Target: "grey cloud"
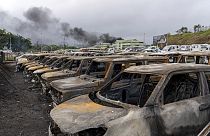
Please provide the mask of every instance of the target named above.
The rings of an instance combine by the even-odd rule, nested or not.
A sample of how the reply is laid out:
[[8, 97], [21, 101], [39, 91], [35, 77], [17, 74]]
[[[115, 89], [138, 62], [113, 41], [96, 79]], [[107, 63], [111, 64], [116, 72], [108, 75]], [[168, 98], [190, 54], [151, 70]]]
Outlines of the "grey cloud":
[[[143, 34], [146, 33], [147, 42], [151, 42], [153, 34], [154, 35], [162, 34], [170, 32], [173, 33], [182, 26], [186, 26], [190, 28], [195, 24], [210, 25], [209, 21], [210, 19], [209, 12], [210, 0], [142, 0], [114, 0], [116, 1], [110, 0], [70, 0], [58, 1], [45, 0], [45, 6], [49, 7], [52, 11], [48, 11], [43, 8], [44, 11], [46, 11], [48, 16], [43, 20], [39, 18], [35, 20], [28, 17], [25, 25], [19, 25], [18, 31], [22, 30], [25, 26], [30, 25], [23, 30], [29, 32], [27, 28], [34, 27], [35, 30], [40, 31], [39, 29], [37, 30], [36, 26], [40, 26], [40, 28], [45, 28], [46, 24], [42, 22], [48, 22], [47, 23], [47, 30], [56, 26], [56, 32], [52, 32], [57, 36], [54, 36], [55, 41], [62, 41], [63, 37], [59, 35], [64, 35], [69, 38], [66, 39], [72, 42], [71, 38], [73, 33], [82, 35], [78, 36], [74, 36], [75, 39], [83, 35], [91, 34], [86, 37], [96, 34], [91, 32], [105, 33], [109, 33], [116, 36], [120, 37], [131, 38], [137, 38], [143, 41]], [[57, 23], [51, 23], [58, 18], [53, 16], [53, 13], [55, 13], [57, 17], [61, 18], [58, 22], [70, 22], [70, 24], [65, 26], [65, 30], [62, 25], [54, 25]], [[76, 32], [72, 26], [78, 26], [83, 28], [84, 33]], [[87, 38], [82, 37], [82, 41]], [[25, 13], [25, 17], [27, 17], [26, 12]], [[45, 35], [47, 38], [47, 34], [42, 34]], [[64, 19], [65, 21], [59, 21]]]

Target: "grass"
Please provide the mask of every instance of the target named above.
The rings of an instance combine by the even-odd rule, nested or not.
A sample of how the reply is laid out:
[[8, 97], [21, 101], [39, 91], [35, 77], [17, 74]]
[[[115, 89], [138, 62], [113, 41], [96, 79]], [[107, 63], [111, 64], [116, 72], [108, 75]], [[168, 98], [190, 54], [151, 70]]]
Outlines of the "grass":
[[182, 34], [170, 35], [168, 37], [168, 42], [169, 44], [182, 45], [187, 44], [185, 45], [196, 44], [203, 44], [207, 43], [210, 44], [210, 30], [205, 31], [196, 33], [186, 33]]

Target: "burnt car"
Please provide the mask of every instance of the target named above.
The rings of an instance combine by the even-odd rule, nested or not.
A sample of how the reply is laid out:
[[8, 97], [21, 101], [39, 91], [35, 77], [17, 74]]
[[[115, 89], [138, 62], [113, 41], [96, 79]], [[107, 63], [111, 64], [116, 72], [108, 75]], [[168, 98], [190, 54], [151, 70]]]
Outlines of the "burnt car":
[[169, 63], [178, 63], [179, 60], [181, 55], [181, 52], [175, 51], [173, 52], [165, 52], [151, 53], [146, 53], [150, 56], [158, 56], [167, 57], [169, 59]]
[[23, 54], [23, 55], [16, 57], [16, 71], [19, 72], [17, 71], [22, 71], [23, 69], [23, 65], [32, 61], [36, 59], [37, 56], [34, 54]]
[[51, 110], [50, 115], [54, 123], [51, 124], [49, 128], [49, 136], [59, 136], [96, 136], [158, 136], [189, 136], [196, 135], [207, 125], [210, 120], [210, 66], [201, 64], [187, 64], [170, 63], [166, 64], [154, 64], [142, 66], [133, 66], [126, 69], [101, 88], [99, 91], [77, 97], [67, 101], [57, 106]]
[[134, 65], [144, 65], [152, 63], [161, 63], [167, 61], [167, 58], [163, 57], [159, 57], [139, 56], [132, 56], [128, 57], [128, 56], [125, 58], [97, 58], [93, 60], [90, 66], [86, 72], [86, 74], [75, 77], [72, 77], [59, 80], [52, 81], [50, 84], [52, 88], [51, 88], [50, 92], [51, 98], [52, 96], [54, 106], [64, 101], [83, 94], [87, 94], [91, 92], [96, 90], [106, 83], [111, 79], [114, 77], [124, 69]]
[[34, 66], [35, 65], [29, 65], [29, 67], [26, 66], [25, 71], [25, 72], [27, 76], [27, 77], [32, 78], [34, 78], [33, 72], [36, 70], [48, 67], [55, 62], [58, 62], [56, 61], [60, 58], [57, 56], [49, 56], [42, 60], [42, 63], [38, 64]]
[[201, 51], [203, 52], [199, 51], [195, 51], [193, 52], [187, 52], [181, 53], [180, 57], [179, 55], [178, 63], [187, 63], [202, 64], [206, 64], [210, 65], [210, 52], [208, 51]]
[[[98, 56], [92, 57], [76, 56], [72, 56], [74, 57], [69, 58], [69, 62], [63, 66], [62, 70], [54, 72], [48, 72], [41, 75], [41, 81], [43, 93], [47, 93], [51, 87], [50, 86], [50, 82], [54, 81], [55, 80], [62, 79], [70, 77], [78, 76], [82, 74], [85, 74], [86, 70], [88, 69], [92, 59], [97, 58], [99, 58]], [[110, 58], [116, 58], [121, 57], [123, 56], [115, 55], [111, 55], [107, 56], [100, 56], [100, 58], [103, 58], [103, 57]]]
[[27, 75], [28, 69], [28, 68], [40, 65], [46, 63], [50, 58], [50, 56], [46, 55], [40, 55], [42, 56], [39, 55], [34, 58], [34, 59], [27, 63], [24, 63], [22, 67], [24, 69], [23, 74], [25, 77]]
[[[24, 69], [25, 69], [26, 66], [38, 63], [42, 61], [45, 57], [46, 56], [48, 55], [40, 54], [34, 54], [28, 57], [24, 58], [23, 58], [23, 62], [18, 62], [21, 64], [21, 68]], [[22, 61], [22, 58], [20, 58], [21, 59]], [[27, 60], [24, 60], [25, 59]]]
[[50, 65], [44, 68], [39, 69], [34, 71], [33, 74], [37, 74], [40, 75], [47, 72], [52, 72], [60, 70], [64, 64], [65, 66], [66, 62], [67, 64], [69, 60], [68, 58], [70, 57], [66, 56], [59, 56], [57, 60], [55, 61]]
[[78, 76], [85, 73], [90, 64], [93, 57], [75, 57], [73, 58], [68, 58], [68, 62], [64, 64], [61, 68], [62, 70], [57, 71], [53, 72], [49, 72], [42, 74], [40, 79], [42, 86], [43, 93], [47, 94], [50, 88], [50, 82], [52, 82], [54, 80], [66, 78], [76, 76]]
[[33, 54], [34, 59], [29, 59], [28, 62], [24, 63], [23, 68], [28, 67], [29, 67], [29, 65], [33, 66], [31, 65], [36, 65], [40, 64], [43, 60], [47, 60], [45, 59], [49, 57], [49, 56], [53, 56], [55, 54], [47, 54], [43, 53], [45, 54]]
[[56, 62], [55, 60], [52, 64], [48, 65], [47, 65], [43, 68], [38, 69], [34, 71], [33, 70], [33, 75], [35, 82], [38, 82], [36, 83], [42, 85], [40, 84], [41, 82], [41, 76], [43, 73], [50, 72], [58, 71], [62, 69], [63, 69], [63, 68], [67, 63], [68, 65], [69, 59], [69, 57], [67, 56], [58, 56]]

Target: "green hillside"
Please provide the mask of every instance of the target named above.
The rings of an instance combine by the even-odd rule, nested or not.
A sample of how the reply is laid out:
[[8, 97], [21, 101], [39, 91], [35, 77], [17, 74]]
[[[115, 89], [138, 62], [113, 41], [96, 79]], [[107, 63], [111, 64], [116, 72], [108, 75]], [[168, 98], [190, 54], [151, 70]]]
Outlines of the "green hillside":
[[210, 44], [210, 30], [208, 30], [206, 31], [194, 33], [187, 33], [172, 35], [168, 35], [168, 44], [172, 45], [173, 44], [178, 45], [182, 45], [197, 44], [203, 44], [207, 43]]

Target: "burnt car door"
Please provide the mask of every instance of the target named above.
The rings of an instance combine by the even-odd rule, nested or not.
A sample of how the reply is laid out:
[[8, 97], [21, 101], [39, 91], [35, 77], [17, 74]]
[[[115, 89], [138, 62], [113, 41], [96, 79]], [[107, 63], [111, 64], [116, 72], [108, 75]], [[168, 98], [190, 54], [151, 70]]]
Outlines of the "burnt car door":
[[91, 59], [86, 59], [82, 60], [82, 61], [78, 69], [80, 71], [78, 72], [80, 76], [80, 74], [85, 74], [85, 73], [89, 67], [91, 63]]
[[205, 77], [203, 73], [199, 72], [191, 72], [187, 72], [177, 73], [170, 74], [163, 85], [163, 87], [160, 94], [161, 94], [158, 100], [160, 104], [157, 107], [155, 111], [157, 116], [158, 129], [160, 135], [169, 135], [178, 136], [197, 135], [208, 122], [210, 118], [210, 112], [208, 107], [209, 101], [210, 103], [209, 91]]

